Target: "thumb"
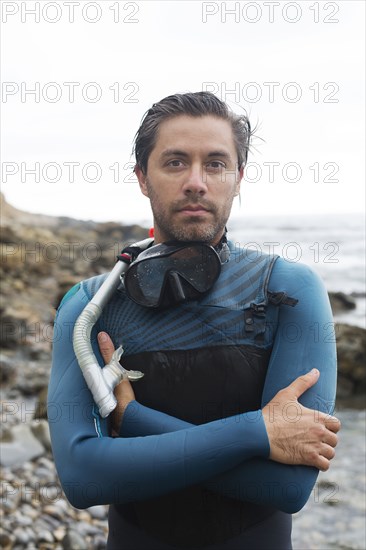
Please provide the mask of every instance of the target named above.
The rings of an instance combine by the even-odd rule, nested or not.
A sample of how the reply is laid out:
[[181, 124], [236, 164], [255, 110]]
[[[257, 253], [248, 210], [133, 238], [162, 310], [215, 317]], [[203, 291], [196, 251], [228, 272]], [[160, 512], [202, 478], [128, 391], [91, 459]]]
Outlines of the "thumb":
[[319, 380], [320, 373], [318, 369], [312, 369], [310, 372], [295, 379], [286, 389], [291, 391], [294, 397], [297, 399], [307, 390], [315, 384]]
[[103, 358], [105, 362], [105, 363], [109, 363], [115, 350], [114, 345], [111, 339], [107, 333], [105, 332], [102, 332], [98, 333], [98, 344]]

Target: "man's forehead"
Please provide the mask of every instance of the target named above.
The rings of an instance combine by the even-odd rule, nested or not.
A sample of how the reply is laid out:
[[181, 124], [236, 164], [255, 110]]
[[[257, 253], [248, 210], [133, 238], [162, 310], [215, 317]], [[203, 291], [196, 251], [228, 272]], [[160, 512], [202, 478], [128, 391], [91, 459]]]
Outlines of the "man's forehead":
[[154, 149], [158, 149], [160, 154], [164, 152], [177, 150], [183, 152], [192, 147], [200, 146], [209, 149], [211, 153], [217, 151], [225, 154], [232, 153], [235, 148], [233, 133], [230, 122], [222, 118], [211, 115], [198, 116], [178, 115], [162, 122], [159, 127], [156, 138]]

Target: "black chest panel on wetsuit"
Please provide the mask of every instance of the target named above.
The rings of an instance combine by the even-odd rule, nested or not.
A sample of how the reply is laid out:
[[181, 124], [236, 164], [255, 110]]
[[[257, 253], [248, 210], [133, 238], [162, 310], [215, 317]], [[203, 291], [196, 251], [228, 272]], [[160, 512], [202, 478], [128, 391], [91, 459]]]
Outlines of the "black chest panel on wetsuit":
[[[142, 364], [145, 375], [134, 387], [136, 398], [142, 404], [195, 424], [200, 424], [261, 408], [261, 397], [271, 349], [243, 346], [219, 346], [201, 349], [143, 353], [123, 358], [123, 366], [128, 369], [140, 369]], [[188, 548], [216, 544], [237, 536], [249, 526], [261, 521], [276, 511], [272, 508], [235, 499], [237, 487], [233, 487], [233, 498], [226, 497], [198, 485], [151, 500], [115, 506], [115, 510], [127, 520], [158, 539], [173, 546]]]
[[237, 414], [261, 408], [261, 396], [271, 349], [243, 346], [219, 346], [189, 350], [146, 352], [123, 358], [123, 366], [128, 369], [139, 369], [143, 365], [144, 377], [133, 386], [137, 401], [148, 407], [153, 408], [194, 424], [202, 424]]

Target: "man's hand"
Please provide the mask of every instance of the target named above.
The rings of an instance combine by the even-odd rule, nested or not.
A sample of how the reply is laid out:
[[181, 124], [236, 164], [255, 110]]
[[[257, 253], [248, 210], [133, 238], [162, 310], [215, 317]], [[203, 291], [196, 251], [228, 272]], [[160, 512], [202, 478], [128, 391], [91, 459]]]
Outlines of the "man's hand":
[[337, 444], [338, 440], [336, 433], [340, 430], [340, 421], [334, 417], [318, 411], [306, 408], [299, 403], [298, 399], [303, 393], [317, 382], [320, 373], [316, 368], [306, 375], [299, 377], [286, 388], [278, 392], [275, 396], [262, 410], [270, 445], [270, 458], [275, 461], [287, 464], [298, 464], [312, 466], [324, 471], [328, 470], [331, 460], [335, 455], [334, 448]]
[[[124, 411], [129, 403], [135, 399], [135, 395], [129, 380], [122, 380], [116, 387], [114, 390], [114, 394], [117, 400], [117, 406], [110, 416], [112, 432], [112, 435], [118, 435], [120, 430]], [[103, 358], [106, 364], [110, 361], [115, 350], [113, 343], [108, 334], [104, 332], [100, 332], [98, 335], [98, 343]]]

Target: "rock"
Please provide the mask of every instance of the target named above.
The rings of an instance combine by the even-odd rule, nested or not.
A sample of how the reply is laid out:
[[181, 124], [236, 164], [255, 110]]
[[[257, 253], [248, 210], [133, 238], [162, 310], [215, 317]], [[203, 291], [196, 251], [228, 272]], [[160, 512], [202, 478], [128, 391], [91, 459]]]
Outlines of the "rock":
[[357, 291], [353, 291], [351, 294], [352, 297], [359, 298], [364, 298], [366, 297], [366, 293], [364, 292]]
[[33, 459], [44, 454], [45, 450], [43, 446], [36, 438], [33, 434], [31, 428], [26, 424], [18, 424], [11, 429], [11, 435], [12, 441], [2, 443], [1, 447], [0, 462], [1, 466], [10, 466], [21, 465], [25, 462]]
[[96, 534], [93, 538], [93, 546], [94, 550], [105, 550], [106, 546], [106, 540], [105, 536], [97, 535]]
[[[48, 423], [45, 419], [31, 422], [31, 429], [34, 435], [47, 451], [52, 451], [51, 443], [50, 434]], [[50, 473], [53, 475], [53, 472]]]
[[66, 273], [59, 278], [58, 283], [58, 293], [54, 303], [56, 310], [58, 307], [62, 299], [67, 292], [75, 285], [80, 281], [80, 277], [77, 276], [70, 273]]
[[16, 527], [18, 528], [14, 529], [13, 533], [16, 539], [16, 542], [25, 546], [34, 539], [31, 539], [30, 534], [25, 529], [21, 527]]
[[[53, 504], [49, 504], [43, 507], [43, 514], [48, 514], [48, 515], [53, 517], [60, 521], [63, 521], [64, 517], [64, 512], [60, 508]], [[66, 535], [64, 531], [63, 536]], [[57, 539], [60, 540], [62, 539]]]
[[352, 310], [356, 308], [356, 302], [352, 295], [349, 295], [342, 292], [329, 292], [328, 294], [330, 299], [332, 310], [334, 314], [349, 310]]
[[1, 314], [0, 337], [0, 345], [6, 349], [21, 344], [25, 334], [26, 334], [27, 318], [30, 312], [24, 310], [17, 310], [9, 306], [2, 309]]
[[352, 395], [358, 395], [366, 393], [366, 371], [365, 367], [366, 361], [366, 330], [359, 327], [338, 323], [336, 327], [338, 367], [338, 390], [337, 397], [346, 397]]
[[77, 525], [78, 532], [84, 537], [89, 536], [93, 536], [97, 534], [100, 534], [101, 530], [101, 529], [92, 523], [91, 522], [79, 521]]
[[47, 457], [42, 457], [37, 460], [37, 462], [38, 466], [42, 466], [46, 468], [54, 473], [55, 473], [55, 466], [54, 462]]
[[[38, 394], [44, 388], [48, 378], [45, 372], [43, 367], [39, 364], [32, 370], [29, 361], [27, 361], [28, 365], [26, 366], [24, 365], [24, 368], [32, 371], [31, 376], [25, 377], [17, 380], [16, 388], [25, 396], [33, 396]], [[21, 368], [22, 367], [25, 362], [21, 363]]]
[[93, 506], [86, 509], [89, 513], [93, 519], [99, 519], [103, 520], [106, 519], [107, 515], [107, 510], [105, 506], [101, 505], [96, 505], [98, 506]]
[[56, 541], [61, 542], [64, 538], [66, 533], [65, 528], [66, 527], [60, 526], [54, 530], [53, 534]]
[[16, 377], [16, 372], [15, 367], [13, 361], [9, 357], [4, 354], [0, 354], [0, 378], [1, 384], [10, 385], [15, 381]]
[[28, 527], [33, 525], [33, 519], [27, 515], [24, 514], [24, 509], [21, 513], [19, 509], [12, 515], [12, 518], [17, 524], [23, 528]]
[[2, 481], [0, 485], [0, 502], [3, 509], [8, 513], [15, 511], [18, 507], [20, 501], [21, 495], [21, 491], [19, 487], [14, 483], [12, 484], [6, 481]]
[[60, 498], [53, 502], [53, 506], [57, 508], [58, 512], [57, 513], [63, 520], [68, 513], [71, 509], [74, 513], [74, 509], [62, 498]]
[[39, 393], [38, 397], [38, 401], [36, 407], [34, 417], [36, 419], [47, 419], [47, 404], [48, 386], [44, 386]]
[[14, 540], [14, 536], [4, 531], [3, 531], [1, 532], [0, 533], [0, 548], [3, 550], [10, 550], [13, 546]]
[[15, 279], [13, 282], [13, 286], [14, 290], [19, 291], [24, 291], [26, 287], [24, 282], [23, 281], [19, 279]]
[[38, 543], [45, 542], [52, 543], [54, 542], [54, 538], [52, 534], [49, 530], [42, 530], [37, 533], [37, 539]]
[[66, 534], [62, 541], [62, 546], [63, 550], [85, 550], [86, 546], [84, 537], [81, 536], [76, 530], [70, 529], [69, 529]]
[[76, 512], [78, 523], [79, 525], [83, 523], [88, 522], [90, 523], [91, 519], [91, 517], [89, 513], [85, 510], [79, 510]]
[[[33, 395], [47, 385], [50, 364], [53, 323], [55, 312], [55, 305], [69, 288], [81, 280], [111, 269], [120, 250], [129, 243], [139, 240], [147, 235], [147, 230], [136, 225], [124, 226], [118, 223], [100, 223], [76, 220], [71, 218], [46, 216], [24, 212], [9, 205], [2, 194], [0, 198], [2, 219], [0, 250], [1, 255], [0, 274], [2, 276], [1, 301], [0, 343], [8, 356], [15, 349], [19, 360], [15, 365], [5, 359], [0, 365], [0, 375], [5, 385], [14, 385], [16, 373], [21, 373], [14, 386], [24, 394]], [[34, 365], [29, 365], [29, 358], [43, 363], [43, 373], [36, 374]]]
[[336, 394], [337, 401], [352, 398], [352, 397], [354, 390], [354, 385], [353, 381], [348, 379], [338, 372], [337, 381], [337, 396]]
[[56, 528], [59, 527], [59, 520], [58, 520], [50, 515], [42, 513], [42, 519], [44, 523], [48, 525], [48, 529], [53, 533]]

